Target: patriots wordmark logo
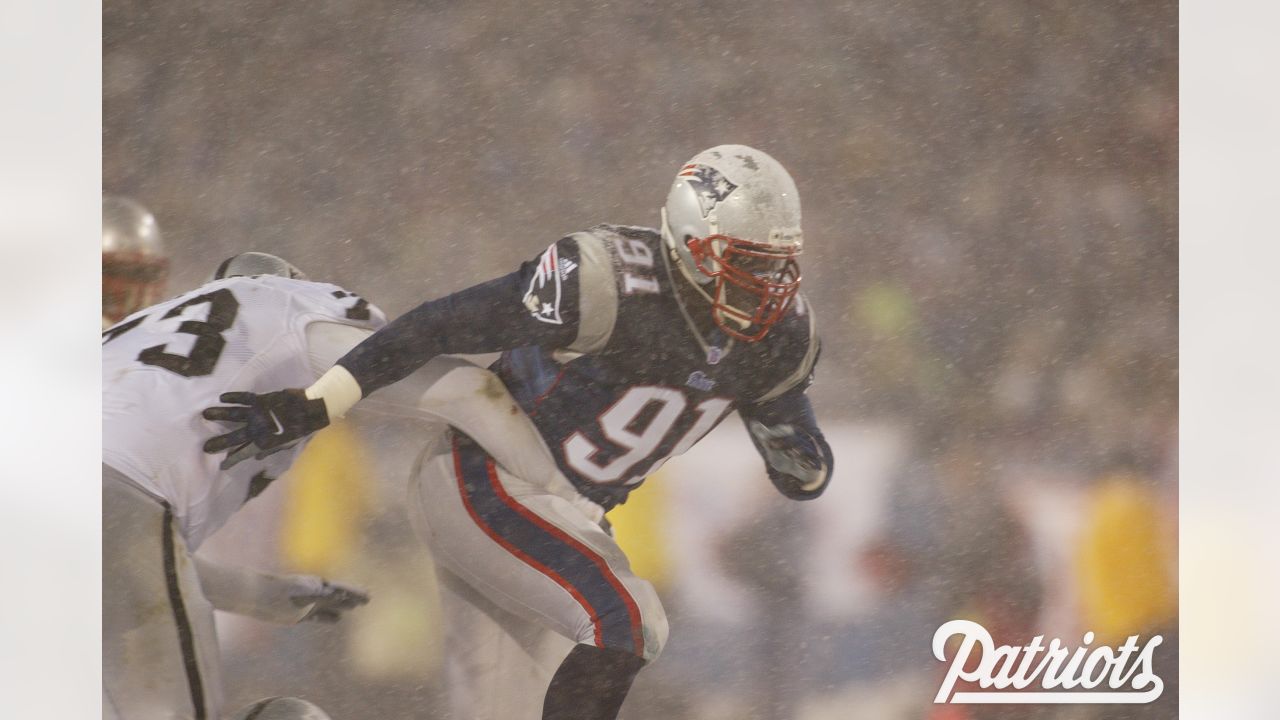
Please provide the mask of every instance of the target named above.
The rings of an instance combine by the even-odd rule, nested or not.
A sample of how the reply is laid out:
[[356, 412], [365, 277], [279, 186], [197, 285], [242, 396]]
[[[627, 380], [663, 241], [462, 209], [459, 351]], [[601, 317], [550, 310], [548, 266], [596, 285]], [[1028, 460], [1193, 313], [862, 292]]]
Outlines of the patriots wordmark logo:
[[562, 271], [556, 247], [553, 243], [540, 259], [528, 289], [523, 299], [523, 303], [533, 317], [542, 322], [559, 325], [563, 323], [560, 311], [560, 305], [562, 293], [561, 286]]
[[[1056, 637], [1045, 647], [1042, 635], [1034, 637], [1026, 646], [996, 646], [987, 630], [978, 623], [964, 620], [951, 620], [939, 627], [933, 638], [933, 653], [938, 660], [945, 662], [948, 641], [958, 635], [960, 641], [934, 702], [963, 704], [982, 703], [1009, 704], [1140, 704], [1152, 702], [1163, 693], [1163, 681], [1153, 670], [1153, 652], [1162, 643], [1162, 635], [1153, 635], [1140, 650], [1137, 635], [1130, 636], [1118, 649], [1107, 646], [1089, 647], [1094, 641], [1094, 632], [1084, 633], [1082, 646], [1071, 650]], [[980, 691], [954, 689], [957, 680], [966, 683], [976, 683]]]
[[698, 197], [702, 217], [706, 218], [718, 203], [728, 197], [738, 186], [731, 182], [715, 168], [698, 164], [690, 164], [683, 167], [678, 176], [685, 178]]

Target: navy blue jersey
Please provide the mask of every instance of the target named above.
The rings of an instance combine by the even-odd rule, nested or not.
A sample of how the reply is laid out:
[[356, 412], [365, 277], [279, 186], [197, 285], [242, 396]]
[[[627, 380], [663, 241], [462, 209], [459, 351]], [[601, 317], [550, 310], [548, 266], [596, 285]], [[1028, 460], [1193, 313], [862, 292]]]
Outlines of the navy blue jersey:
[[[803, 395], [819, 353], [814, 318], [803, 297], [797, 296], [786, 316], [761, 340], [750, 344], [730, 339], [709, 323], [710, 306], [701, 299], [682, 300], [675, 283], [688, 283], [668, 254], [659, 233], [648, 228], [602, 225], [561, 239], [512, 274], [419, 306], [369, 338], [339, 362], [355, 376], [365, 394], [401, 378], [437, 354], [504, 351], [492, 367], [538, 428], [565, 475], [587, 497], [609, 509], [670, 457], [683, 453], [734, 409], [767, 425], [798, 426], [813, 440], [805, 451], [830, 474], [830, 454]], [[803, 499], [821, 491], [788, 492], [770, 465], [770, 476], [787, 494]], [[709, 329], [698, 331], [694, 317]]]
[[708, 313], [708, 306], [683, 307], [672, 283], [687, 282], [669, 263], [660, 234], [645, 228], [600, 226], [559, 240], [537, 262], [524, 298], [533, 322], [577, 322], [575, 339], [562, 348], [534, 345], [507, 351], [492, 367], [533, 420], [565, 474], [585, 496], [610, 508], [670, 457], [683, 453], [734, 409], [769, 400], [808, 382], [817, 352], [813, 318], [802, 298], [761, 342], [735, 342], [715, 329], [703, 340], [685, 313]]

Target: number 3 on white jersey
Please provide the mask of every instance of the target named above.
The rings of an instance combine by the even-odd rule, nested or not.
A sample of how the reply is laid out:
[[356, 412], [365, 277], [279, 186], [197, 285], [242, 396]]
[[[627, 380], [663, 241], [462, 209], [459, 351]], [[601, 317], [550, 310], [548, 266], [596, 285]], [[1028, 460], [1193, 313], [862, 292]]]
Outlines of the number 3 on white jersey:
[[[688, 401], [681, 390], [660, 386], [636, 386], [631, 388], [599, 418], [601, 430], [608, 440], [626, 449], [625, 453], [602, 465], [593, 458], [602, 450], [579, 431], [567, 438], [562, 445], [566, 462], [581, 475], [599, 483], [615, 483], [623, 479], [623, 474], [634, 465], [644, 460], [659, 447], [686, 408]], [[643, 471], [627, 480], [628, 484], [637, 483], [656, 470], [670, 457], [682, 454], [715, 425], [730, 404], [730, 400], [723, 398], [710, 398], [697, 405], [698, 418], [669, 453], [657, 458]], [[646, 408], [656, 402], [662, 405], [644, 429], [638, 432], [629, 428]]]

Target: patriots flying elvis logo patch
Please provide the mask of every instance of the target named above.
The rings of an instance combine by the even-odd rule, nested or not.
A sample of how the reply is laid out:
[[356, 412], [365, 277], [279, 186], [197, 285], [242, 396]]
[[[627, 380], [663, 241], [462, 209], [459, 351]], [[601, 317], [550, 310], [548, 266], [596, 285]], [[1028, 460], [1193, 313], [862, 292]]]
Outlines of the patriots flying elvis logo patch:
[[523, 303], [533, 318], [542, 322], [559, 325], [563, 323], [560, 310], [562, 291], [561, 286], [562, 270], [555, 243], [544, 252], [540, 259], [528, 289], [523, 299]]

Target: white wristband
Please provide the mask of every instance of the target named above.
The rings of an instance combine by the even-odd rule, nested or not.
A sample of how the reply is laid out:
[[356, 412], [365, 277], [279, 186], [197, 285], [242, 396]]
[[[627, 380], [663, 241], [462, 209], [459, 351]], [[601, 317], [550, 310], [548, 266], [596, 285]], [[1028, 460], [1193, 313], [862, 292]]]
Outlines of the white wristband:
[[305, 390], [306, 397], [311, 400], [320, 399], [324, 400], [330, 422], [335, 421], [341, 417], [362, 398], [363, 393], [358, 382], [344, 366], [335, 365], [323, 374], [318, 380]]

